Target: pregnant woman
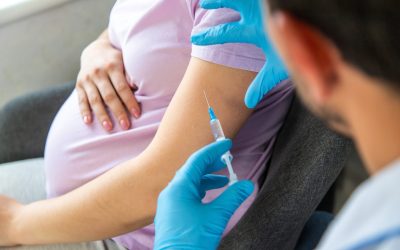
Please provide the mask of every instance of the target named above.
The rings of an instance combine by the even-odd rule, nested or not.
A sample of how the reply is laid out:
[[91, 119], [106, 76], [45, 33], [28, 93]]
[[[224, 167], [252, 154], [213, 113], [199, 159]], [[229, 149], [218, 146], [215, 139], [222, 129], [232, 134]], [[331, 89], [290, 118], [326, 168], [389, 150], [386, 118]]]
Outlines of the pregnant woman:
[[[262, 51], [254, 46], [242, 44], [231, 44], [203, 47], [191, 46], [190, 35], [211, 26], [240, 19], [239, 13], [224, 9], [210, 11], [201, 9], [197, 0], [119, 0], [112, 10], [108, 31], [83, 53], [81, 71], [76, 89], [63, 106], [54, 121], [47, 142], [45, 158], [48, 200], [37, 202], [18, 208], [18, 214], [12, 223], [9, 242], [0, 238], [0, 243], [15, 244], [46, 244], [90, 241], [114, 237], [115, 241], [129, 249], [152, 249], [154, 234], [153, 222], [158, 194], [167, 185], [177, 170], [193, 152], [213, 140], [208, 122], [207, 106], [203, 94], [204, 89], [222, 124], [227, 137], [234, 138], [233, 165], [240, 179], [252, 179], [256, 185], [256, 190], [236, 213], [230, 222], [227, 232], [233, 227], [253, 202], [258, 190], [258, 179], [264, 172], [276, 135], [282, 124], [291, 101], [292, 85], [287, 81], [279, 85], [253, 110], [246, 109], [243, 102], [244, 95], [250, 83], [265, 62]], [[122, 53], [124, 76], [117, 64], [109, 64], [110, 75], [99, 69], [88, 75], [87, 64], [93, 63], [89, 55], [90, 49], [101, 44], [103, 49], [99, 58], [110, 52], [118, 62], [118, 54]], [[211, 200], [222, 192], [217, 190], [209, 193], [205, 200]]]

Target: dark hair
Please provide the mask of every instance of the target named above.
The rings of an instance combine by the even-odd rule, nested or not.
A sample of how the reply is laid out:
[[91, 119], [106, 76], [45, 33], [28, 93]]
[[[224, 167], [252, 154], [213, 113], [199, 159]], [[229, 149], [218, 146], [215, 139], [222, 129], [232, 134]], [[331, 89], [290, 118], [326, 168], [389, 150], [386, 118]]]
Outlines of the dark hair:
[[357, 67], [369, 75], [375, 77], [382, 79], [396, 89], [400, 90], [400, 0], [267, 0], [272, 12], [276, 10], [281, 10], [286, 11], [295, 17], [316, 28], [334, 43], [341, 52], [346, 61]]

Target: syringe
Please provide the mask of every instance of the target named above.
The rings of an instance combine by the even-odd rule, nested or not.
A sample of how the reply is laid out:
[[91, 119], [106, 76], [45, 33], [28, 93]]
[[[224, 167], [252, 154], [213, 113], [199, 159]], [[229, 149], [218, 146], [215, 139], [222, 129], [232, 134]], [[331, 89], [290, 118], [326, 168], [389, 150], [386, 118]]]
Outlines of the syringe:
[[[216, 116], [214, 111], [210, 105], [205, 91], [204, 90], [204, 95], [207, 102], [208, 107], [208, 111], [210, 118], [210, 122], [211, 130], [215, 140], [216, 141], [222, 140], [226, 138], [225, 136], [221, 125], [220, 122]], [[227, 167], [229, 174], [229, 181], [230, 179], [229, 185], [231, 185], [237, 182], [238, 180], [237, 176], [234, 171], [232, 165], [231, 161], [233, 160], [233, 157], [230, 151], [229, 151], [222, 155], [221, 159], [227, 166]]]

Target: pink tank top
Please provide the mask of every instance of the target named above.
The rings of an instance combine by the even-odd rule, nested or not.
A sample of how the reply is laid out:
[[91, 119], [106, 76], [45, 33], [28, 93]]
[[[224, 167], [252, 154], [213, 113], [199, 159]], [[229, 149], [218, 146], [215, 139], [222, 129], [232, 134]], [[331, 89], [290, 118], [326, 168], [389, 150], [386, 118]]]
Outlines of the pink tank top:
[[[96, 122], [90, 126], [85, 125], [81, 120], [76, 92], [71, 95], [60, 110], [53, 123], [47, 141], [45, 156], [48, 197], [54, 197], [64, 194], [88, 182], [122, 162], [136, 157], [147, 147], [153, 138], [170, 101], [182, 79], [191, 57], [196, 57], [210, 62], [244, 70], [259, 71], [265, 61], [261, 50], [251, 45], [243, 44], [231, 44], [203, 47], [191, 46], [190, 35], [212, 25], [240, 19], [238, 13], [225, 9], [207, 11], [198, 7], [198, 0], [118, 0], [112, 11], [109, 26], [110, 40], [114, 46], [123, 52], [124, 63], [128, 81], [138, 86], [135, 96], [142, 105], [142, 116], [138, 119], [132, 119], [132, 129], [124, 131], [116, 127], [112, 133], [108, 133]], [[257, 185], [259, 177], [265, 169], [265, 165], [269, 158], [275, 137], [281, 126], [291, 101], [292, 89], [290, 82], [285, 82], [271, 92], [256, 109], [254, 113], [239, 132], [234, 141], [232, 152], [235, 158], [233, 164], [240, 179], [252, 179]], [[153, 249], [154, 227], [151, 225], [134, 232], [115, 238], [117, 242], [130, 249]], [[226, 233], [234, 226], [252, 203], [258, 191], [258, 184], [255, 193], [238, 209], [228, 226]], [[220, 194], [221, 190], [209, 192], [206, 199], [211, 200]]]

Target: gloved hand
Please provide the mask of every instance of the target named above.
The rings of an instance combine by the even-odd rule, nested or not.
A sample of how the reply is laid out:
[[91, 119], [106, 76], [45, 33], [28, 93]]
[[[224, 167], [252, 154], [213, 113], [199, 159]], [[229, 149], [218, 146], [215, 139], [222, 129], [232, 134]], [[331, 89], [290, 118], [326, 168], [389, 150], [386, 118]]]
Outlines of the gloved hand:
[[264, 22], [262, 6], [262, 0], [202, 0], [200, 4], [202, 8], [208, 9], [229, 8], [236, 10], [241, 14], [241, 21], [223, 24], [208, 29], [198, 34], [192, 35], [192, 43], [196, 45], [208, 45], [230, 43], [251, 43], [261, 48], [264, 52], [268, 60], [249, 88], [245, 98], [245, 103], [247, 107], [254, 108], [265, 95], [278, 84], [289, 77], [288, 73], [283, 63], [274, 49], [264, 29]]
[[183, 249], [187, 250], [192, 249], [216, 249], [228, 222], [234, 212], [240, 205], [253, 191], [253, 184], [249, 181], [240, 181], [231, 186], [222, 194], [212, 202], [206, 204], [201, 201], [205, 197], [206, 191], [223, 187], [229, 182], [228, 178], [224, 176], [209, 174], [224, 167], [220, 157], [231, 148], [231, 140], [224, 140], [212, 144], [204, 148], [192, 155], [186, 163], [177, 173], [174, 179], [160, 195], [158, 199], [157, 213], [155, 219], [155, 226], [156, 232], [154, 249]]

